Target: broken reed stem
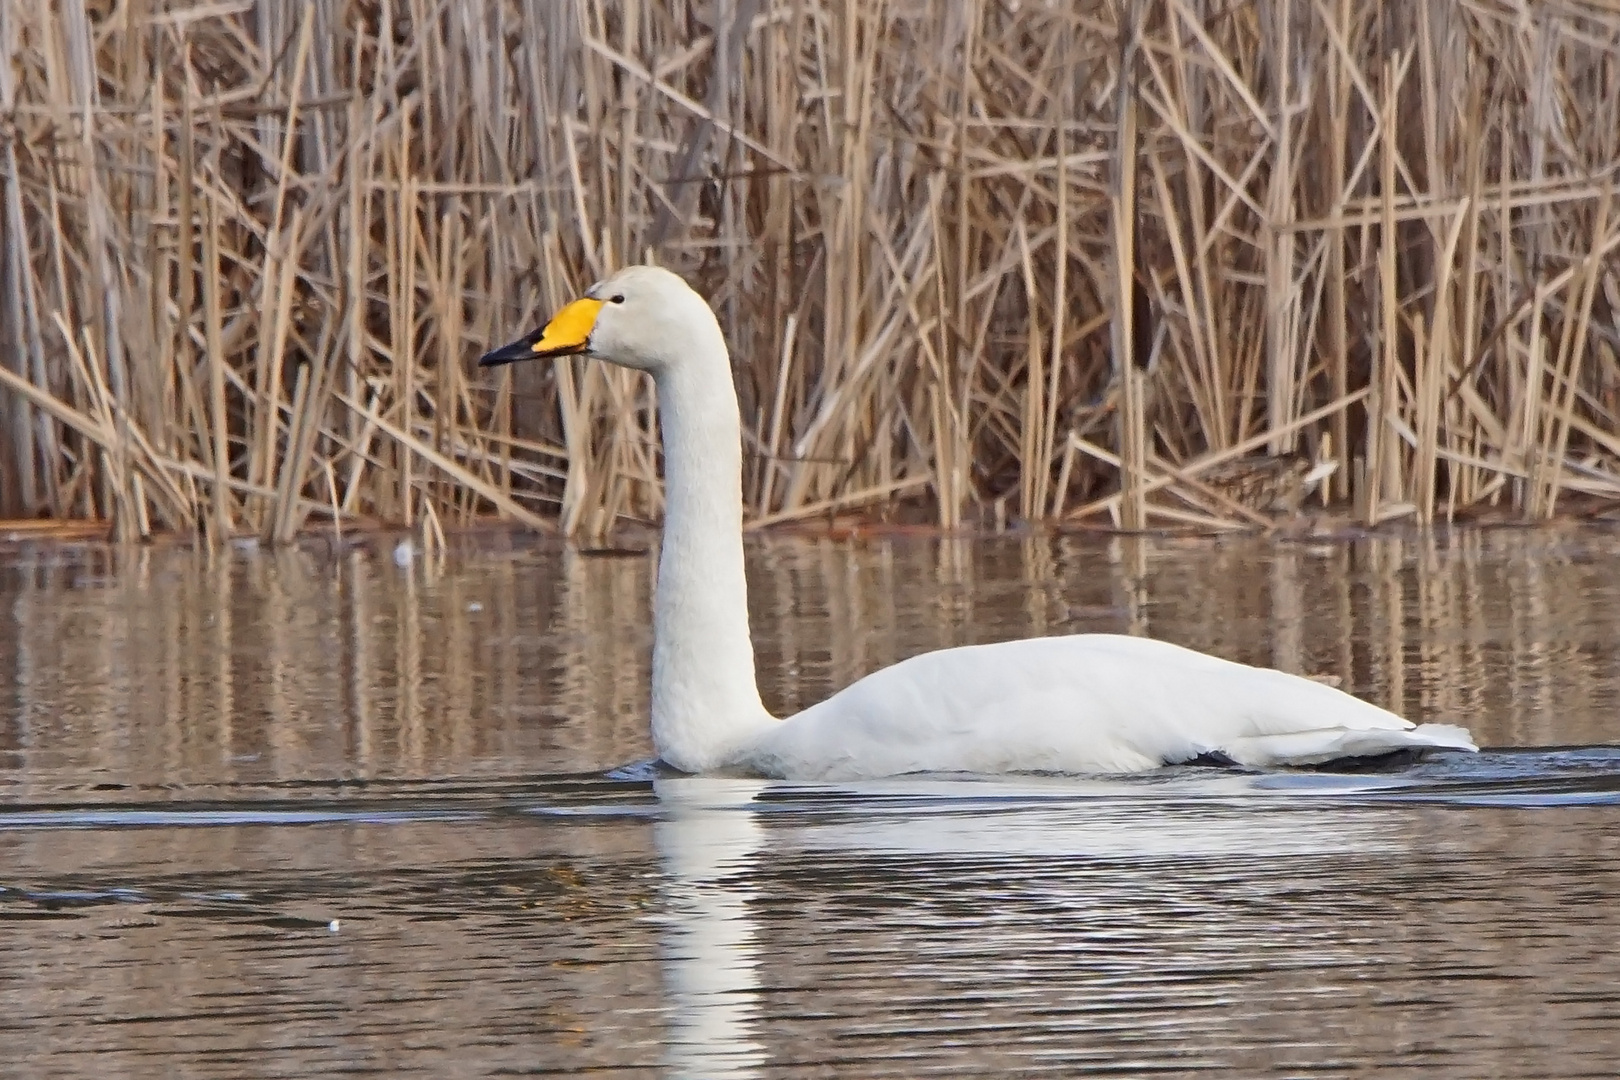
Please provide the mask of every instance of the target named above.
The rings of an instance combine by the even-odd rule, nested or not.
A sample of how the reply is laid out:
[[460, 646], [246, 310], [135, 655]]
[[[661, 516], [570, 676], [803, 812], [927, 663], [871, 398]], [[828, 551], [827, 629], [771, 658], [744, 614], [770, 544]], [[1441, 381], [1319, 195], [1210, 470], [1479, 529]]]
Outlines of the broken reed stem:
[[622, 516], [660, 516], [655, 399], [643, 380], [587, 365], [474, 371], [470, 358], [528, 330], [608, 268], [649, 257], [684, 273], [711, 299], [732, 345], [744, 419], [747, 514], [755, 525], [842, 513], [908, 513], [944, 524], [1107, 515], [1130, 528], [1170, 521], [1256, 526], [1264, 515], [1198, 475], [1208, 462], [1267, 452], [1338, 461], [1331, 490], [1367, 521], [1450, 518], [1500, 505], [1541, 521], [1575, 495], [1620, 499], [1620, 258], [1609, 193], [1620, 176], [1620, 14], [1594, 4], [1542, 10], [1527, 24], [1506, 0], [1391, 5], [1325, 0], [1210, 12], [1186, 0], [1126, 0], [1088, 12], [976, 0], [857, 6], [826, 0], [578, 0], [466, 7], [318, 0], [302, 6], [101, 5], [65, 0], [0, 12], [0, 197], [6, 249], [0, 256], [0, 514], [116, 519], [121, 536], [167, 527], [290, 539], [310, 514], [422, 524], [425, 536], [486, 514], [600, 537]]

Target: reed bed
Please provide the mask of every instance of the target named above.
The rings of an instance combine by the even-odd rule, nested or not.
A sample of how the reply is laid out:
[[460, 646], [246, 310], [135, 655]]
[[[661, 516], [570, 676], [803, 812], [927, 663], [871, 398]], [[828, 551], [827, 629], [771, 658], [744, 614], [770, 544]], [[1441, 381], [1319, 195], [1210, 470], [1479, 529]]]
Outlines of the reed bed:
[[1321, 493], [1368, 524], [1494, 512], [1539, 521], [1577, 497], [1620, 501], [1620, 13], [1607, 3], [1134, 0], [1088, 4], [1002, 0], [555, 0], [477, 4], [430, 0], [0, 1], [0, 515], [106, 519], [127, 539], [166, 529], [284, 540], [311, 524], [382, 520], [431, 533], [490, 514], [587, 538], [660, 512], [655, 399], [647, 381], [583, 361], [478, 373], [470, 358], [519, 334], [612, 267], [652, 259], [685, 273], [710, 296], [732, 344], [746, 432], [745, 500], [755, 525], [850, 512], [908, 515], [948, 527], [1012, 519], [1248, 528], [1266, 517], [1205, 481], [1234, 462], [1296, 456], [1335, 467]]

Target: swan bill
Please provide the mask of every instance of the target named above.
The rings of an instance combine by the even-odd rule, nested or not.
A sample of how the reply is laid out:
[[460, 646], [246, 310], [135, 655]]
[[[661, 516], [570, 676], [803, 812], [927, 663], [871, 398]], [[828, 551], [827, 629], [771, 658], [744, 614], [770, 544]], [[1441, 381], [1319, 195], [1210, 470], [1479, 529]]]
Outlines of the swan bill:
[[548, 358], [582, 354], [588, 350], [590, 337], [598, 314], [604, 305], [603, 301], [587, 297], [576, 300], [562, 308], [543, 328], [514, 342], [484, 354], [479, 361], [479, 366], [484, 367], [503, 365], [526, 359]]

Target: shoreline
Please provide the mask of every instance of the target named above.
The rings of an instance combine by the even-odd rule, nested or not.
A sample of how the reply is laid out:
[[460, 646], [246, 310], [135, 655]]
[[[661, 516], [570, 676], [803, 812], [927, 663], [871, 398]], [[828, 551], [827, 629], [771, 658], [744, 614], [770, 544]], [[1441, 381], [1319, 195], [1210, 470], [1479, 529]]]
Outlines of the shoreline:
[[[999, 529], [992, 523], [946, 528], [930, 523], [885, 520], [872, 514], [767, 523], [756, 528], [745, 524], [745, 539], [792, 538], [845, 542], [924, 539], [977, 541], [1037, 536], [1054, 537], [1075, 536], [1180, 540], [1253, 538], [1285, 542], [1343, 543], [1368, 538], [1417, 538], [1422, 536], [1512, 530], [1552, 532], [1620, 527], [1620, 501], [1593, 499], [1591, 504], [1566, 509], [1549, 519], [1526, 520], [1522, 514], [1477, 512], [1425, 526], [1406, 516], [1369, 526], [1350, 514], [1332, 507], [1309, 510], [1275, 521], [1270, 528], [1244, 525], [1225, 528], [1178, 526], [1130, 530], [1084, 521], [1005, 522]], [[432, 546], [457, 547], [491, 538], [540, 540], [571, 548], [584, 557], [629, 557], [648, 553], [659, 536], [659, 523], [622, 519], [602, 538], [567, 537], [555, 530], [543, 530], [491, 515], [463, 524], [442, 526]], [[145, 538], [119, 539], [114, 522], [78, 519], [0, 519], [0, 550], [31, 544], [58, 545], [90, 544], [119, 548], [210, 547], [203, 534], [155, 531]], [[425, 535], [423, 527], [363, 519], [338, 528], [308, 525], [281, 546], [247, 531], [231, 536], [222, 547], [239, 549], [325, 549], [331, 552], [391, 545]]]

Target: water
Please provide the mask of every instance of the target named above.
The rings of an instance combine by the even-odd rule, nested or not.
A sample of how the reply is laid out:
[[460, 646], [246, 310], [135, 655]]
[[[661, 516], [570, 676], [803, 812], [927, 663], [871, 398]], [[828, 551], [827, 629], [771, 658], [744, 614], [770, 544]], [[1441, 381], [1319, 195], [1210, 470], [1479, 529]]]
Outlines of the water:
[[16, 546], [0, 550], [0, 1075], [129, 1077], [609, 1075], [710, 1077], [1195, 1075], [1612, 1076], [1620, 1051], [1620, 749], [1620, 536], [1578, 530], [1305, 542], [1058, 539], [826, 542], [772, 538], [751, 549], [756, 630], [768, 704], [788, 712], [863, 672], [926, 648], [1052, 631], [1143, 631], [1238, 658], [1340, 677], [1349, 689], [1420, 719], [1466, 723], [1491, 750], [1379, 773], [1255, 775], [1187, 767], [1140, 779], [922, 778], [830, 787], [667, 776], [646, 765], [647, 557], [581, 558], [538, 543], [489, 540], [401, 569], [386, 544], [332, 553], [236, 551], [215, 563], [188, 551]]

